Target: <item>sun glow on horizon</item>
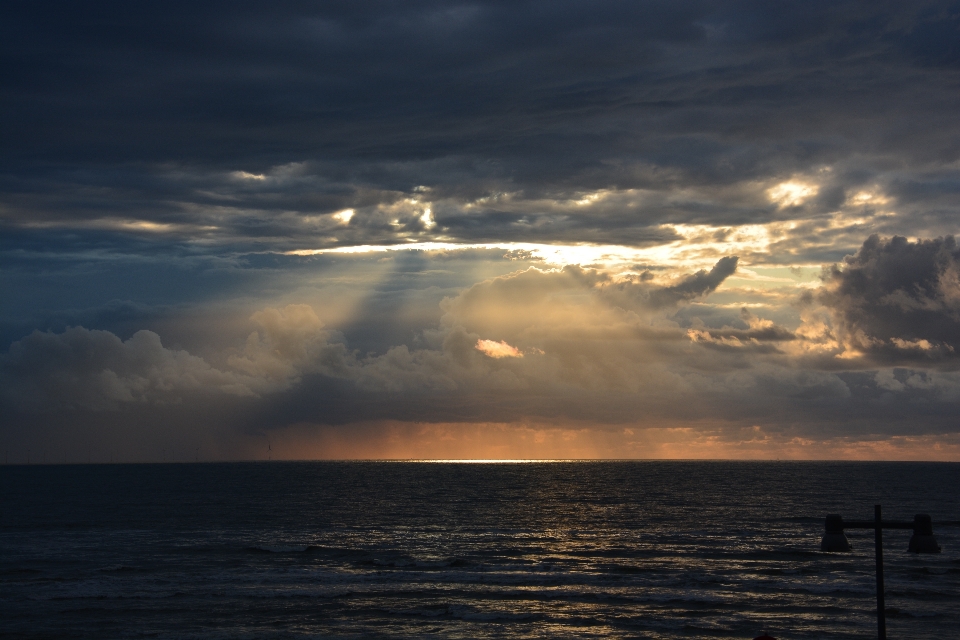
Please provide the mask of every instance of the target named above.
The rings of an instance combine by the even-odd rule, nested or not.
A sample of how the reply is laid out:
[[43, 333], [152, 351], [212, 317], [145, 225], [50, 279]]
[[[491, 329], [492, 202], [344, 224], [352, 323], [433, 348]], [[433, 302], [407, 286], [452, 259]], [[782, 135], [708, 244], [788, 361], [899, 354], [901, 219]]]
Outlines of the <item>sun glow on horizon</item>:
[[478, 459], [464, 458], [452, 458], [448, 459], [417, 459], [397, 460], [397, 462], [416, 463], [457, 464], [519, 464], [542, 463], [557, 463], [564, 462], [587, 461], [583, 459], [544, 459], [534, 458], [510, 459], [482, 458]]

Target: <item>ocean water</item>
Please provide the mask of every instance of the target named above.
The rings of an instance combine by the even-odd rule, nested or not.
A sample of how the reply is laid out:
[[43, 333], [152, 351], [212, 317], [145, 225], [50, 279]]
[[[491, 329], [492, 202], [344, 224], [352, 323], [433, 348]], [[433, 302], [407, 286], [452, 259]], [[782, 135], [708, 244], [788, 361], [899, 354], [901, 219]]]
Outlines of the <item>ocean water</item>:
[[[765, 631], [778, 638], [876, 638], [873, 532], [849, 530], [853, 554], [819, 553], [824, 514], [836, 512], [848, 519], [872, 519], [874, 503], [882, 503], [886, 519], [911, 519], [916, 512], [931, 513], [935, 522], [960, 520], [960, 464], [905, 463], [577, 462], [502, 464], [383, 462], [267, 463], [33, 466], [0, 466], [0, 636], [7, 638], [276, 638], [327, 637], [568, 638], [752, 638]], [[884, 532], [889, 638], [960, 638], [960, 526], [935, 527], [942, 555], [906, 554], [909, 531]]]

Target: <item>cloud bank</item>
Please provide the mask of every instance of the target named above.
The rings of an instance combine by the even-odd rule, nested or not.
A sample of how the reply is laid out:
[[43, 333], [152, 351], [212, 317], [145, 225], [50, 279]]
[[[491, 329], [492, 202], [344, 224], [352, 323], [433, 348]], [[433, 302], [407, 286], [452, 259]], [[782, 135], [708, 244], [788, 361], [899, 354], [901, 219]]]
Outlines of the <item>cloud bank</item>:
[[[531, 267], [484, 280], [442, 299], [437, 325], [423, 328], [412, 344], [392, 345], [381, 353], [363, 353], [350, 347], [341, 332], [327, 328], [312, 307], [303, 303], [259, 310], [247, 319], [254, 331], [213, 357], [218, 366], [185, 351], [165, 348], [157, 334], [143, 330], [124, 341], [110, 332], [73, 327], [61, 333], [36, 332], [14, 343], [0, 361], [6, 402], [19, 413], [122, 412], [125, 406], [147, 405], [159, 413], [174, 407], [226, 404], [237, 398], [272, 415], [276, 428], [297, 424], [331, 425], [367, 420], [437, 423], [591, 424], [593, 429], [658, 429], [685, 424], [722, 425], [763, 424], [766, 438], [826, 439], [837, 428], [848, 434], [932, 435], [951, 428], [960, 396], [960, 379], [951, 360], [949, 327], [956, 327], [952, 296], [957, 287], [956, 248], [952, 238], [916, 242], [872, 237], [842, 264], [824, 270], [822, 286], [794, 303], [803, 310], [794, 329], [742, 308], [728, 315], [710, 299], [736, 273], [737, 257], [723, 257], [708, 271], [668, 277], [610, 273], [573, 266], [551, 269]], [[923, 416], [924, 424], [904, 426], [904, 416]], [[943, 345], [939, 355], [914, 345]], [[927, 323], [909, 322], [914, 313], [922, 313]]]
[[526, 1], [426, 2], [356, 4], [281, 2], [265, 7], [233, 3], [7, 3], [0, 11], [0, 48], [6, 64], [0, 91], [0, 443], [7, 449], [117, 441], [144, 460], [189, 441], [226, 457], [248, 457], [253, 442], [286, 433], [307, 452], [311, 433], [337, 451], [397, 452], [458, 450], [445, 437], [486, 452], [470, 425], [486, 425], [509, 451], [616, 452], [637, 456], [708, 452], [839, 452], [866, 457], [955, 447], [960, 331], [957, 230], [960, 183], [960, 11], [953, 0], [906, 3]]
[[[282, 2], [266, 7], [180, 3], [100, 4], [80, 10], [67, 2], [48, 12], [22, 3], [5, 8], [3, 56], [15, 63], [1, 90], [5, 143], [0, 155], [4, 231], [22, 248], [39, 235], [45, 245], [58, 236], [76, 250], [137, 237], [165, 243], [199, 240], [225, 248], [295, 250], [433, 240], [464, 242], [585, 242], [650, 246], [677, 239], [676, 224], [728, 227], [800, 220], [815, 226], [837, 260], [856, 245], [825, 218], [840, 211], [850, 218], [870, 217], [876, 233], [933, 236], [951, 233], [957, 190], [957, 13], [954, 3], [719, 3], [536, 2], [370, 3], [353, 7]], [[808, 229], [786, 226], [793, 252], [817, 261]]]

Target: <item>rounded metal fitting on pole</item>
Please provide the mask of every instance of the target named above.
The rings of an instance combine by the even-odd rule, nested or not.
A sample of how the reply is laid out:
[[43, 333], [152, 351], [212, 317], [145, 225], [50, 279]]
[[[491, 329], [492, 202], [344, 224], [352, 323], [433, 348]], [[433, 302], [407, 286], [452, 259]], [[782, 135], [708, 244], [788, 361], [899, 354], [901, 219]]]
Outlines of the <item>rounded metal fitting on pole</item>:
[[821, 552], [850, 552], [852, 548], [844, 532], [844, 523], [841, 515], [837, 514], [831, 514], [826, 517], [825, 524], [825, 533], [822, 539], [821, 548]]
[[910, 539], [908, 547], [908, 551], [914, 553], [940, 553], [941, 549], [936, 540], [933, 534], [932, 521], [931, 516], [926, 514], [916, 514], [914, 520], [913, 534]]

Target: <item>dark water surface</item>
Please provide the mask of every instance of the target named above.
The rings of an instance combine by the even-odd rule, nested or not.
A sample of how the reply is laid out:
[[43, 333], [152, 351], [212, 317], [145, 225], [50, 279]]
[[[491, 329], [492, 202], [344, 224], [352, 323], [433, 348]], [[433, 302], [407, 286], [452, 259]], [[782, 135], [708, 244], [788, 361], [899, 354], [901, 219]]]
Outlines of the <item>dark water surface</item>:
[[[823, 554], [818, 551], [825, 513], [836, 512], [849, 519], [871, 519], [875, 502], [883, 505], [885, 519], [912, 519], [914, 512], [929, 512], [935, 521], [960, 521], [960, 464], [904, 463], [567, 462], [557, 463], [483, 464], [383, 462], [267, 463], [0, 467], [0, 636], [7, 638], [203, 638], [427, 636], [452, 637], [752, 638], [765, 629], [778, 638], [876, 638], [873, 531], [848, 531], [854, 554]], [[960, 638], [960, 527], [934, 528], [944, 553], [918, 556], [905, 553], [910, 531], [884, 533], [889, 638]]]

